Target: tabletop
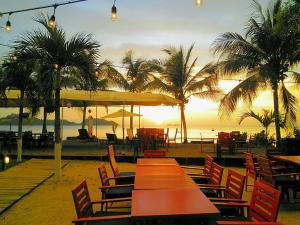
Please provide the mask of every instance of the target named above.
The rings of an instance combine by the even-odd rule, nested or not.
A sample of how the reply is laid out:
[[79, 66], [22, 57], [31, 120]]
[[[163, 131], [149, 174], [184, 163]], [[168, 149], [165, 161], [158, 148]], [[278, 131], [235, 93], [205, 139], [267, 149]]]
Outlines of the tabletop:
[[297, 165], [299, 165], [300, 167], [300, 156], [273, 156], [274, 159], [275, 157], [275, 159], [283, 161]]
[[150, 158], [152, 159], [146, 158], [142, 158], [137, 160], [137, 166], [151, 165], [156, 166], [162, 166], [173, 165], [179, 166], [179, 165], [175, 159], [169, 158]]
[[132, 195], [132, 200], [131, 215], [133, 219], [157, 218], [167, 216], [196, 216], [205, 218], [206, 217], [214, 217], [215, 215], [219, 215], [219, 211], [209, 199], [197, 188], [191, 189], [172, 189], [164, 190], [166, 189], [154, 190], [133, 190]]
[[147, 190], [156, 189], [168, 189], [189, 188], [198, 188], [197, 184], [188, 176], [174, 175], [173, 176], [167, 175], [149, 175], [147, 176], [139, 176], [135, 177], [134, 189], [137, 190], [144, 190], [149, 189]]

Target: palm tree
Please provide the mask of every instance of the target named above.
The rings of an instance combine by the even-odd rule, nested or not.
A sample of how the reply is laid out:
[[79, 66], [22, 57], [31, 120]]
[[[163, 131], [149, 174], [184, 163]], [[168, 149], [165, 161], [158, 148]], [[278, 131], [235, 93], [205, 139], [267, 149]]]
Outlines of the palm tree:
[[273, 99], [277, 145], [279, 148], [281, 142], [279, 108], [279, 100], [281, 100], [286, 116], [291, 122], [295, 122], [296, 118], [297, 100], [293, 94], [286, 88], [284, 81], [289, 77], [294, 76], [297, 82], [300, 82], [300, 77], [298, 73], [292, 72], [289, 70], [299, 62], [300, 56], [299, 45], [300, 47], [299, 22], [299, 17], [297, 23], [288, 22], [288, 18], [292, 15], [287, 15], [288, 10], [284, 8], [280, 0], [276, 0], [274, 6], [264, 13], [260, 4], [255, 0], [253, 0], [253, 5], [255, 9], [255, 13], [250, 18], [246, 27], [246, 32], [245, 37], [237, 33], [227, 32], [218, 37], [214, 42], [212, 48], [215, 54], [220, 54], [220, 60], [215, 66], [223, 76], [230, 77], [234, 76], [241, 72], [246, 72], [246, 77], [239, 84], [223, 97], [220, 104], [220, 113], [227, 113], [228, 115], [235, 110], [237, 105], [240, 100], [251, 102], [257, 97], [259, 91], [271, 87], [273, 94]]
[[[153, 64], [146, 60], [142, 58], [134, 59], [132, 51], [128, 51], [122, 61], [123, 64], [127, 71], [125, 76], [120, 73], [115, 69], [111, 68], [108, 74], [109, 79], [120, 88], [124, 89], [126, 91], [137, 93], [143, 92], [147, 89], [148, 85], [151, 80], [151, 74], [154, 70], [153, 69]], [[130, 128], [133, 129], [133, 117], [130, 117]], [[133, 112], [133, 104], [131, 107], [131, 112]]]
[[151, 82], [149, 86], [154, 89], [171, 94], [177, 99], [182, 101], [182, 104], [180, 105], [181, 117], [184, 133], [184, 143], [187, 143], [187, 132], [185, 114], [185, 105], [188, 101], [191, 96], [195, 96], [212, 100], [216, 100], [218, 96], [222, 93], [217, 87], [217, 76], [213, 74], [211, 76], [210, 65], [205, 66], [205, 67], [195, 74], [194, 73], [197, 58], [191, 60], [191, 55], [194, 45], [191, 45], [186, 54], [181, 46], [179, 49], [174, 48], [162, 49], [169, 57], [164, 61], [156, 61], [157, 71], [160, 73], [160, 77], [156, 77], [153, 82]]
[[[33, 114], [37, 113], [39, 100], [38, 97], [38, 89], [35, 80], [35, 75], [33, 72], [34, 63], [26, 61], [26, 58], [23, 58], [19, 51], [14, 51], [7, 57], [2, 65], [3, 72], [1, 74], [0, 80], [1, 86], [1, 90], [12, 89], [16, 89], [20, 90], [19, 107], [18, 137], [17, 143], [18, 145], [18, 153], [17, 160], [18, 162], [22, 161], [22, 128], [25, 102], [24, 101], [26, 97], [27, 105], [31, 106]], [[13, 55], [13, 57], [10, 56]]]
[[98, 52], [100, 45], [94, 40], [90, 34], [77, 34], [73, 36], [68, 40], [65, 33], [61, 28], [57, 26], [53, 29], [48, 27], [47, 22], [48, 21], [46, 17], [40, 17], [35, 20], [45, 28], [45, 31], [39, 30], [27, 33], [19, 40], [15, 43], [19, 49], [23, 49], [26, 53], [27, 57], [35, 61], [42, 66], [42, 73], [38, 73], [38, 75], [44, 77], [51, 75], [54, 81], [51, 87], [54, 92], [55, 124], [55, 160], [56, 158], [55, 171], [56, 179], [59, 179], [61, 175], [61, 160], [60, 156], [61, 148], [60, 113], [60, 92], [64, 80], [76, 73], [80, 74], [85, 79], [87, 83], [93, 83], [96, 78], [95, 73], [96, 58], [99, 56]]
[[[264, 109], [262, 110], [262, 114], [256, 113], [251, 110], [248, 112], [244, 112], [241, 116], [238, 123], [240, 124], [247, 118], [253, 118], [259, 122], [265, 129], [266, 145], [266, 149], [267, 151], [268, 139], [268, 129], [271, 124], [275, 122], [275, 114], [273, 111]], [[281, 116], [280, 117], [280, 127], [285, 127], [285, 123]]]
[[[109, 87], [109, 82], [107, 78], [104, 78], [111, 67], [111, 63], [109, 61], [105, 60], [97, 65], [95, 69], [95, 71], [96, 79], [92, 80], [92, 82], [89, 82], [83, 77], [78, 73], [74, 73], [74, 75], [67, 80], [64, 81], [64, 85], [67, 86], [71, 86], [76, 89], [79, 90], [93, 91], [94, 90], [105, 90]], [[81, 109], [83, 113], [82, 122], [82, 129], [86, 128], [85, 127], [86, 117], [86, 110], [88, 105], [84, 101], [83, 103], [83, 108]]]

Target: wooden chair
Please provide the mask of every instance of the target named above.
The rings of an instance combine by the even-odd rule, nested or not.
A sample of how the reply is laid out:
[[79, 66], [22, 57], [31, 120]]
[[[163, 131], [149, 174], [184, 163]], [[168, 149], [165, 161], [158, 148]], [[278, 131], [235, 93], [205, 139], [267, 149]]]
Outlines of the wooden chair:
[[114, 175], [114, 177], [118, 177], [120, 178], [116, 180], [116, 184], [133, 184], [134, 182], [135, 173], [133, 172], [120, 172], [118, 168], [117, 161], [116, 163], [115, 157], [113, 145], [109, 145], [108, 151], [108, 155], [110, 163], [110, 165]]
[[248, 191], [248, 187], [250, 186], [254, 186], [252, 184], [248, 184], [249, 178], [249, 177], [253, 178], [254, 182], [257, 178], [257, 174], [259, 170], [258, 164], [256, 163], [255, 165], [253, 158], [253, 153], [249, 152], [244, 152], [245, 163], [246, 167], [246, 175], [245, 186], [245, 190]]
[[[101, 205], [110, 203], [115, 202], [131, 201], [131, 198], [122, 198], [105, 200], [91, 201], [88, 189], [86, 180], [83, 180], [77, 187], [72, 190], [72, 194], [75, 208], [77, 216], [77, 219], [72, 221], [74, 223], [79, 225], [80, 224], [84, 224], [86, 225], [91, 224], [95, 224], [92, 222], [99, 221], [104, 221], [104, 223], [100, 223], [104, 225], [105, 225], [105, 221], [120, 220], [127, 223], [124, 224], [130, 224], [128, 223], [129, 221], [130, 215], [122, 215], [108, 216], [104, 216], [104, 211], [94, 212], [93, 207], [93, 205], [97, 204], [101, 204]], [[105, 212], [106, 215], [109, 215], [109, 212]]]
[[100, 188], [102, 195], [102, 199], [113, 199], [118, 198], [131, 197], [133, 188], [134, 188], [133, 184], [116, 185], [112, 185], [110, 184], [110, 180], [115, 180], [119, 178], [117, 177], [112, 177], [110, 178], [108, 177], [105, 165], [102, 163], [98, 169], [99, 174], [102, 186]]
[[[224, 167], [223, 167], [218, 164], [214, 162], [213, 161], [211, 169], [211, 173], [208, 175], [199, 175], [199, 177], [203, 177], [209, 179], [209, 184], [212, 185], [220, 185], [222, 180], [222, 178]], [[201, 185], [200, 183], [199, 185]]]
[[[219, 202], [214, 202], [215, 206], [219, 207], [220, 206], [225, 207], [223, 206], [232, 207], [247, 208], [247, 217], [242, 216], [239, 221], [244, 221], [271, 222], [276, 222], [279, 207], [280, 203], [280, 197], [281, 193], [273, 187], [263, 181], [255, 181], [251, 199], [250, 204], [242, 202], [236, 202], [238, 201], [232, 202], [231, 200]], [[225, 224], [222, 222], [218, 221], [218, 224]], [[227, 218], [228, 221], [233, 218]], [[234, 224], [242, 224], [240, 222]], [[236, 221], [236, 218], [233, 219]], [[227, 223], [230, 224], [232, 223]]]
[[144, 158], [165, 158], [167, 157], [166, 152], [167, 151], [161, 150], [144, 150]]
[[207, 189], [216, 190], [216, 191], [221, 193], [220, 198], [212, 198], [209, 200], [214, 201], [219, 201], [223, 199], [232, 199], [232, 200], [236, 199], [240, 200], [242, 199], [243, 191], [245, 180], [245, 176], [229, 168], [225, 187], [224, 186], [218, 185], [207, 185], [203, 184], [198, 186], [202, 189]]
[[201, 173], [190, 173], [188, 174], [195, 182], [200, 184], [203, 183], [209, 183], [209, 175], [211, 174], [211, 170], [212, 166], [214, 160], [212, 156], [206, 154], [204, 162], [204, 166], [203, 168], [187, 166], [180, 166], [184, 169], [188, 169], [199, 170], [203, 172]]
[[300, 173], [287, 173], [283, 170], [274, 170], [270, 161], [268, 158], [259, 156], [257, 159], [259, 167], [260, 171], [259, 169], [260, 178], [274, 187], [277, 188], [281, 187], [282, 192], [287, 195], [288, 201], [290, 198], [289, 193], [289, 189], [295, 189], [295, 188], [300, 186], [300, 180], [295, 179], [295, 176], [300, 175]]
[[206, 155], [204, 161], [204, 166], [203, 168], [187, 166], [182, 166], [180, 167], [184, 169], [188, 169], [199, 170], [203, 172], [201, 173], [189, 173], [188, 175], [192, 176], [205, 175], [209, 175], [211, 172], [212, 164], [214, 160], [212, 156], [208, 155]]

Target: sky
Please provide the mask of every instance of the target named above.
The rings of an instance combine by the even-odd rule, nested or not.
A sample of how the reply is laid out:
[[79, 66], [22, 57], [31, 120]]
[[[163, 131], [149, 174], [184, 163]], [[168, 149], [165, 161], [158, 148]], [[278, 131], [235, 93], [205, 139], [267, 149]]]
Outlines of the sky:
[[[126, 51], [133, 50], [136, 57], [143, 57], [148, 59], [165, 57], [161, 49], [170, 46], [176, 47], [183, 46], [186, 50], [191, 44], [195, 43], [193, 57], [198, 57], [197, 66], [199, 68], [216, 59], [210, 51], [211, 43], [221, 34], [225, 32], [237, 32], [243, 34], [245, 25], [253, 10], [250, 0], [204, 0], [203, 7], [196, 7], [194, 0], [153, 0], [149, 1], [133, 0], [117, 0], [116, 5], [118, 12], [118, 21], [112, 22], [110, 18], [110, 13], [113, 2], [112, 0], [88, 0], [88, 1], [56, 8], [56, 21], [66, 32], [68, 36], [81, 32], [93, 34], [94, 38], [101, 44], [101, 61], [108, 59], [116, 65], [120, 65]], [[228, 118], [221, 120], [218, 115], [218, 103], [195, 98], [191, 98], [186, 107], [186, 114], [188, 125], [198, 127], [237, 126], [238, 116], [242, 112], [249, 109], [249, 105], [240, 105], [235, 114]], [[14, 40], [21, 37], [25, 32], [40, 28], [32, 18], [42, 12], [51, 15], [54, 8], [42, 10], [13, 14], [9, 17], [12, 25], [12, 31], [7, 33], [0, 29], [0, 44], [9, 44]], [[148, 123], [160, 124], [179, 123], [179, 114], [176, 108], [144, 107], [141, 112]], [[61, 2], [57, 0], [28, 0], [24, 1], [16, 0], [0, 0], [0, 12], [29, 8]], [[262, 92], [259, 97], [254, 103], [252, 109], [272, 108], [272, 96], [270, 92]], [[228, 92], [238, 82], [226, 81], [221, 81], [219, 86]], [[81, 116], [79, 110], [69, 110], [70, 120], [80, 121]], [[10, 48], [0, 46], [0, 57], [4, 56]], [[245, 126], [257, 126], [256, 122], [250, 120], [245, 122]], [[258, 0], [264, 7], [270, 4], [270, 0]], [[12, 112], [0, 109], [0, 116]], [[3, 16], [1, 26], [5, 25], [8, 16]], [[106, 114], [105, 108], [100, 113]], [[115, 110], [110, 108], [110, 112]]]

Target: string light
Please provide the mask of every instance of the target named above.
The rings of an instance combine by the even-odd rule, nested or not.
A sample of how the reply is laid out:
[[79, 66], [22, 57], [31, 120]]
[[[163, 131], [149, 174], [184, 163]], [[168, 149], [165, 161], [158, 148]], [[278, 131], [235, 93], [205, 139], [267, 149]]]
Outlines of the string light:
[[6, 32], [10, 32], [11, 30], [11, 23], [9, 19], [10, 19], [10, 15], [13, 13], [9, 13], [8, 19], [6, 23], [5, 30]]
[[118, 19], [117, 14], [117, 9], [115, 5], [116, 0], [114, 0], [114, 1], [111, 11], [111, 19], [112, 21], [116, 21]]
[[48, 26], [52, 29], [54, 29], [55, 25], [55, 13], [57, 6], [58, 5], [54, 5], [54, 10], [53, 14], [50, 18], [48, 24]]
[[195, 3], [197, 7], [201, 7], [203, 4], [203, 0], [195, 0]]
[[9, 19], [11, 14], [15, 13], [19, 13], [24, 12], [37, 10], [41, 9], [50, 8], [54, 7], [54, 12], [52, 16], [50, 18], [48, 22], [48, 26], [53, 29], [55, 26], [55, 11], [58, 6], [61, 6], [76, 3], [86, 1], [88, 0], [72, 0], [74, 1], [69, 1], [60, 3], [56, 3], [51, 5], [47, 5], [38, 7], [30, 8], [19, 10], [4, 12], [0, 13], [0, 20], [2, 16], [7, 14], [8, 16], [8, 20], [7, 20], [5, 28], [6, 32], [10, 32], [11, 30], [11, 23]]

